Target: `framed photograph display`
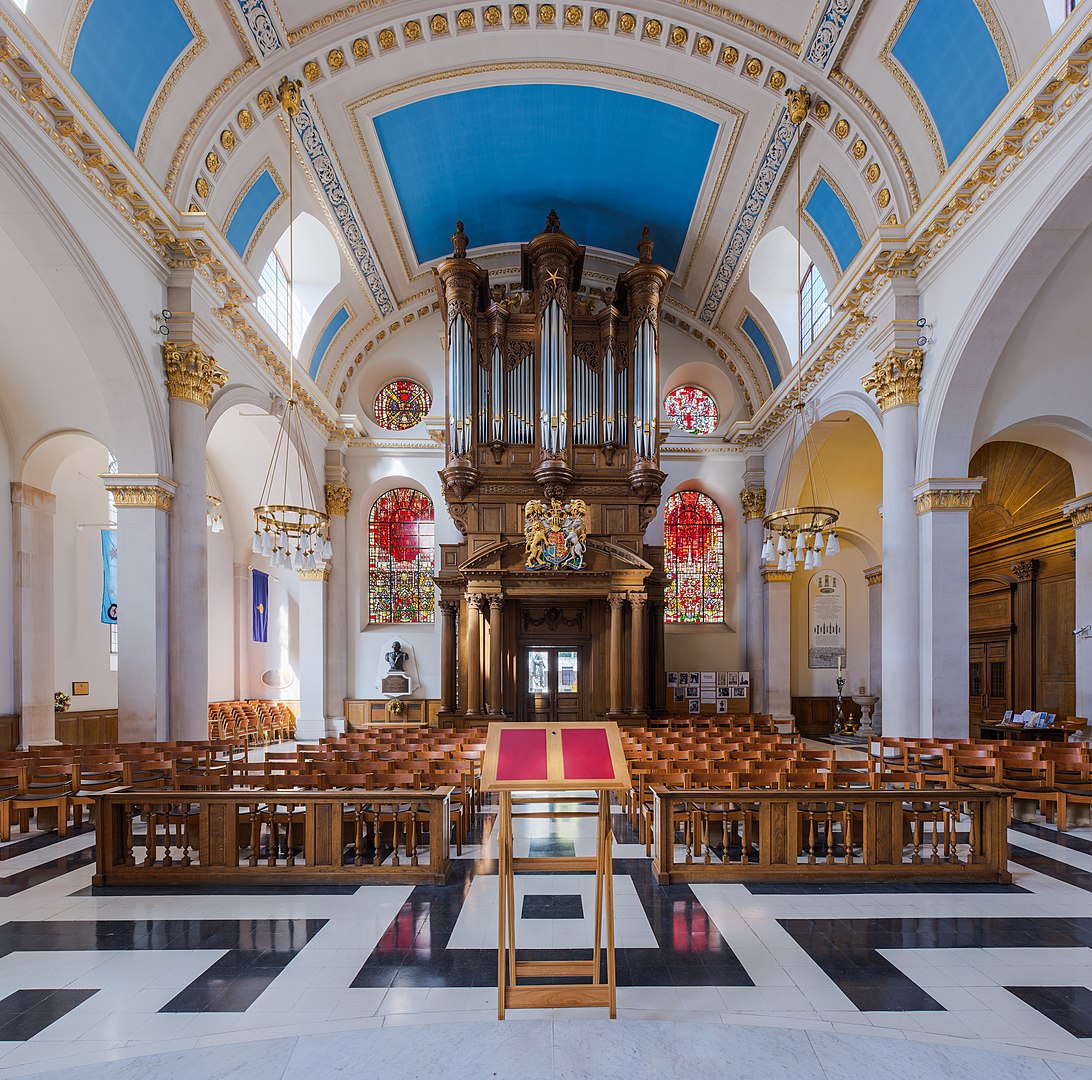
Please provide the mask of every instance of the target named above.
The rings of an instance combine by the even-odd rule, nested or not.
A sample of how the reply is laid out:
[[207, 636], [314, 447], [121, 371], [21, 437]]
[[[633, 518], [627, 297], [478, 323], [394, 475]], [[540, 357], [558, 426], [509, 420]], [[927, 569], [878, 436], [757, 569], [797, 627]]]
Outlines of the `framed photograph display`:
[[727, 714], [728, 710], [728, 700], [724, 698], [719, 698], [716, 703], [716, 710], [717, 714]]
[[700, 714], [701, 708], [701, 702], [695, 699], [689, 700], [689, 706], [688, 710], [689, 714]]

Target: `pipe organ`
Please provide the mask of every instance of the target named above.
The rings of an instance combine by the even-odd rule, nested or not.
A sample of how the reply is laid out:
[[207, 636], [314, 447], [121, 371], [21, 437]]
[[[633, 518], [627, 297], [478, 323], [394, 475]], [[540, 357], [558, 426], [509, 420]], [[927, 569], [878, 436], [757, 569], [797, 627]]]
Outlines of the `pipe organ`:
[[[653, 242], [646, 228], [637, 245], [639, 259], [622, 273], [591, 288], [584, 285], [585, 249], [564, 231], [552, 210], [543, 232], [522, 247], [520, 281], [493, 285], [486, 269], [466, 257], [468, 239], [460, 222], [452, 238], [453, 251], [433, 272], [445, 324], [447, 410], [443, 491], [449, 512], [466, 540], [443, 550], [437, 580], [446, 608], [444, 713], [459, 716], [524, 715], [528, 697], [520, 647], [558, 633], [586, 651], [584, 716], [645, 716], [656, 703], [652, 671], [662, 667], [662, 635], [646, 624], [662, 614], [661, 555], [643, 544], [643, 531], [658, 509], [664, 475], [659, 468], [660, 309], [671, 275], [652, 260]], [[545, 597], [572, 599], [573, 612], [559, 616], [561, 631], [528, 612]], [[630, 699], [621, 700], [622, 672], [640, 658], [642, 669]], [[566, 560], [554, 549], [564, 542], [580, 543], [579, 557]], [[532, 532], [527, 513], [535, 506], [535, 558], [524, 552]], [[585, 516], [576, 528], [574, 506]]]

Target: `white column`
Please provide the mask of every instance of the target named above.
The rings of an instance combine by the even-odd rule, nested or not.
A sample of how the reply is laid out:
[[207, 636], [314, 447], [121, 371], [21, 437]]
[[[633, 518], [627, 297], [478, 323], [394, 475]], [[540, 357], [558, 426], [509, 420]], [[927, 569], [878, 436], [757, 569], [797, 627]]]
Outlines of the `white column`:
[[299, 599], [299, 656], [300, 714], [297, 723], [297, 740], [301, 742], [316, 742], [330, 733], [325, 716], [325, 597], [329, 572], [325, 569], [296, 571], [300, 580]]
[[[325, 715], [340, 730], [344, 730], [345, 719], [344, 702], [349, 693], [348, 680], [348, 648], [347, 597], [348, 579], [346, 566], [347, 556], [346, 516], [352, 492], [348, 485], [340, 482], [326, 484], [325, 491], [326, 512], [329, 516], [329, 532], [333, 554], [329, 566], [329, 578], [326, 590], [326, 628]], [[327, 477], [332, 473], [328, 452]], [[343, 478], [344, 466], [333, 466], [340, 469]]]
[[14, 699], [21, 716], [20, 745], [55, 742], [53, 699], [55, 647], [54, 630], [54, 519], [56, 500], [54, 494], [20, 483], [11, 483], [13, 536]]
[[791, 592], [792, 572], [765, 568], [760, 573], [765, 585], [766, 632], [764, 642], [764, 662], [767, 679], [766, 712], [771, 713], [776, 721], [791, 721], [793, 717], [791, 706]]
[[766, 490], [762, 486], [742, 489], [740, 496], [744, 519], [745, 547], [746, 619], [745, 663], [750, 673], [750, 687], [751, 707], [754, 712], [767, 712], [767, 680], [764, 659], [764, 644], [766, 632], [765, 590], [763, 586], [761, 552], [764, 540], [763, 522], [766, 512]]
[[[966, 737], [969, 732], [968, 672], [969, 668], [969, 512], [975, 496], [985, 482], [985, 477], [962, 479], [930, 479], [914, 486], [913, 491], [920, 528], [920, 669], [921, 735], [928, 737]], [[884, 665], [885, 686], [890, 684], [890, 670]]]
[[919, 632], [919, 537], [916, 511], [911, 490], [915, 476], [918, 431], [918, 398], [922, 365], [922, 350], [892, 348], [862, 381], [865, 389], [875, 393], [883, 416], [883, 494], [882, 561], [886, 578], [882, 595], [882, 674], [884, 689], [884, 730], [887, 735], [909, 737], [921, 734], [920, 680], [918, 666]]
[[250, 598], [250, 569], [247, 564], [237, 563], [233, 565], [233, 609], [235, 622], [233, 640], [234, 653], [233, 672], [233, 695], [236, 700], [243, 700], [248, 696], [248, 642], [251, 638], [253, 616]]
[[[1062, 513], [1068, 517], [1075, 529], [1075, 575], [1076, 579], [1075, 630], [1092, 625], [1092, 493], [1087, 493], [1062, 506]], [[1076, 636], [1075, 648], [1076, 704], [1076, 715], [1092, 719], [1092, 630]]]
[[175, 483], [162, 477], [139, 474], [101, 474], [105, 485], [112, 492], [117, 512], [118, 569], [118, 690], [119, 738], [124, 741], [161, 740], [168, 738], [168, 691], [169, 667], [168, 616], [168, 556], [170, 515]]
[[227, 381], [226, 373], [197, 344], [166, 342], [163, 347], [169, 402], [169, 422], [174, 478], [177, 487], [172, 508], [169, 549], [170, 736], [174, 739], [207, 739], [208, 667], [206, 448], [206, 413], [213, 393]]
[[882, 678], [882, 567], [878, 565], [864, 570], [867, 589], [868, 601], [869, 635], [868, 694], [881, 698], [874, 707], [872, 722], [873, 732], [881, 733]]

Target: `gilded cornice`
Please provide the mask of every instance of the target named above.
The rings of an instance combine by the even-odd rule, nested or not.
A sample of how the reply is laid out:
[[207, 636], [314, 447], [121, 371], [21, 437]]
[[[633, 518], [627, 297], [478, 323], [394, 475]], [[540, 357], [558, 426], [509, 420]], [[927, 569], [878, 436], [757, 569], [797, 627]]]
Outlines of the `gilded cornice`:
[[914, 347], [907, 349], [896, 348], [890, 350], [883, 360], [877, 361], [871, 370], [861, 380], [864, 391], [875, 395], [881, 412], [904, 405], [917, 405], [920, 392], [924, 354], [922, 348]]
[[105, 488], [112, 495], [114, 504], [117, 508], [150, 508], [166, 513], [171, 511], [174, 493], [177, 487], [175, 482], [158, 474], [127, 474], [107, 473], [100, 475]]
[[781, 583], [791, 583], [795, 574], [791, 571], [783, 570], [778, 570], [772, 567], [763, 567], [760, 572], [763, 580], [766, 584]]
[[163, 360], [169, 398], [187, 400], [207, 409], [215, 392], [226, 384], [229, 374], [218, 365], [215, 359], [204, 352], [201, 347], [191, 342], [179, 342], [167, 341], [162, 344]]
[[911, 490], [914, 500], [917, 514], [921, 516], [934, 512], [969, 512], [977, 495], [985, 483], [985, 476], [972, 478], [931, 478], [913, 486]]
[[314, 581], [325, 582], [329, 580], [330, 576], [330, 568], [324, 567], [312, 569], [298, 569], [297, 573], [299, 581]]
[[747, 521], [764, 519], [766, 515], [766, 503], [767, 493], [765, 488], [744, 488], [740, 493], [740, 500], [744, 518]]
[[327, 484], [324, 489], [326, 514], [330, 516], [346, 516], [353, 491], [347, 484]]

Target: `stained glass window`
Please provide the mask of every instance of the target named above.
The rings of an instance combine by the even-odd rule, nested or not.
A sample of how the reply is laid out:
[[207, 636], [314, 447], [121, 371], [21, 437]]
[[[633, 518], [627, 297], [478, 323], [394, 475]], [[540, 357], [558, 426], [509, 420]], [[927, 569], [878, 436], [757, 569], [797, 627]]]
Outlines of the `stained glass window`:
[[383, 493], [373, 505], [369, 518], [369, 598], [370, 621], [381, 623], [430, 623], [434, 621], [434, 509], [431, 499], [422, 492], [407, 488], [396, 488]]
[[406, 379], [399, 379], [389, 383], [380, 390], [375, 399], [374, 408], [375, 419], [380, 426], [389, 430], [405, 430], [419, 423], [427, 416], [432, 404], [431, 396], [427, 390], [416, 382]]
[[669, 583], [665, 593], [665, 623], [718, 623], [724, 621], [724, 547], [722, 514], [716, 503], [704, 493], [690, 490], [675, 492], [668, 498], [665, 510], [664, 539], [665, 547], [664, 566]]
[[712, 396], [700, 387], [685, 384], [673, 390], [666, 397], [664, 403], [665, 410], [679, 430], [685, 433], [702, 435], [711, 433], [717, 426], [719, 419], [716, 403]]

